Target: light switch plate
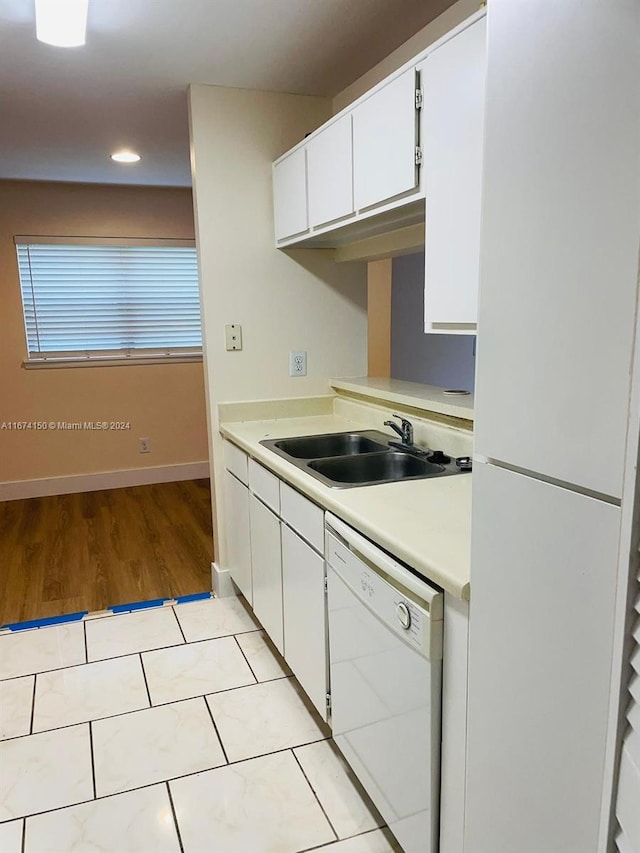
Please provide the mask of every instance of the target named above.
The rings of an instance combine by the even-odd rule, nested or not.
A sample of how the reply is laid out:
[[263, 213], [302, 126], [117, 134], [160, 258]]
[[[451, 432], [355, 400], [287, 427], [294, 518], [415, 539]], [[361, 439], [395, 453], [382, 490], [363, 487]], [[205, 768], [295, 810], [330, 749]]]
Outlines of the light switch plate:
[[225, 327], [225, 345], [227, 351], [237, 351], [242, 350], [242, 330], [240, 325], [236, 324], [227, 324]]

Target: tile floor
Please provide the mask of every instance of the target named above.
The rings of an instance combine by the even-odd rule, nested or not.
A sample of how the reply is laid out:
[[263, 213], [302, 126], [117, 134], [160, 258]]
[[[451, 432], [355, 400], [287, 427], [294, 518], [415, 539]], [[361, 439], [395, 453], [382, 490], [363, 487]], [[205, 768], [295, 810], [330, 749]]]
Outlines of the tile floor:
[[329, 731], [307, 703], [296, 682], [240, 599], [209, 599], [0, 635], [0, 853], [166, 853], [298, 853], [312, 849], [337, 853], [387, 853], [399, 849], [328, 738]]

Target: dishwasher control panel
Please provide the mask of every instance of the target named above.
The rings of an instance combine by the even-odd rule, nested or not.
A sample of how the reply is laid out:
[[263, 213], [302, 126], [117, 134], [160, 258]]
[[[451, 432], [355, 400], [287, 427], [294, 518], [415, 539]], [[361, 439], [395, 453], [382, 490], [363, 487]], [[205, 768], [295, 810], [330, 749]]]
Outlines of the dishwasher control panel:
[[[387, 627], [422, 654], [435, 660], [441, 656], [442, 631], [441, 610], [437, 607], [438, 618], [433, 619], [430, 614], [432, 602], [419, 600], [417, 596], [398, 588], [399, 584], [386, 575], [383, 567], [374, 566], [369, 560], [340, 541], [330, 530], [326, 533], [326, 556], [328, 564], [366, 605]], [[434, 591], [425, 584], [425, 588], [433, 596]]]

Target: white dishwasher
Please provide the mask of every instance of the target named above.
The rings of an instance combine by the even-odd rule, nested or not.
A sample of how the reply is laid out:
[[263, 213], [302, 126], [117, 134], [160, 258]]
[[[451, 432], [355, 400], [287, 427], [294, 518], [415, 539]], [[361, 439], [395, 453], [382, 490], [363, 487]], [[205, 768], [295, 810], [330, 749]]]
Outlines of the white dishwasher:
[[438, 841], [443, 595], [331, 514], [326, 513], [326, 544], [331, 698], [333, 738], [406, 853], [436, 853]]

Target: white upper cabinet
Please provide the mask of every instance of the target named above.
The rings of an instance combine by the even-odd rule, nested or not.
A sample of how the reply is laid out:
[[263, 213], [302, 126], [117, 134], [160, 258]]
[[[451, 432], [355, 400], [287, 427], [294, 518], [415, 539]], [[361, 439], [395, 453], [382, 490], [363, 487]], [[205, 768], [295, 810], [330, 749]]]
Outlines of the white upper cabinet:
[[640, 5], [634, 0], [605, 4], [566, 0], [558, 6], [527, 0], [512, 3], [501, 0], [491, 5], [489, 18], [480, 290], [475, 436], [476, 453], [609, 496], [621, 497], [636, 300], [640, 230], [640, 130], [638, 29], [640, 25]]
[[423, 96], [421, 137], [423, 152], [424, 184], [426, 200], [425, 332], [466, 333], [476, 334], [479, 271], [482, 163], [486, 65], [486, 19], [484, 16], [433, 51], [419, 68]]
[[358, 210], [382, 203], [416, 190], [418, 186], [418, 168], [416, 164], [416, 147], [418, 139], [418, 113], [416, 109], [416, 70], [411, 68], [378, 90], [353, 109], [354, 195], [355, 206]]
[[[432, 193], [444, 245], [449, 244], [452, 231], [460, 251], [453, 257], [433, 258], [437, 279], [455, 282], [455, 289], [463, 292], [449, 304], [435, 307], [434, 323], [458, 323], [458, 331], [467, 331], [465, 324], [475, 321], [475, 292], [470, 294], [467, 281], [477, 281], [477, 264], [484, 67], [484, 10], [479, 11], [327, 122], [273, 164], [276, 244], [281, 247], [298, 244], [321, 247], [333, 247], [424, 222], [425, 185], [421, 174], [425, 160], [419, 107], [420, 69], [425, 69], [432, 79], [425, 91], [433, 117], [428, 127], [435, 156]], [[436, 134], [435, 122], [444, 122]]]
[[354, 213], [353, 190], [353, 167], [352, 122], [351, 115], [347, 114], [331, 124], [310, 140], [307, 145], [308, 190], [309, 206], [309, 224], [314, 227], [321, 226]]
[[283, 159], [273, 165], [274, 220], [276, 240], [282, 240], [304, 232], [308, 230], [307, 195], [306, 162], [306, 152], [304, 148], [299, 148]]

